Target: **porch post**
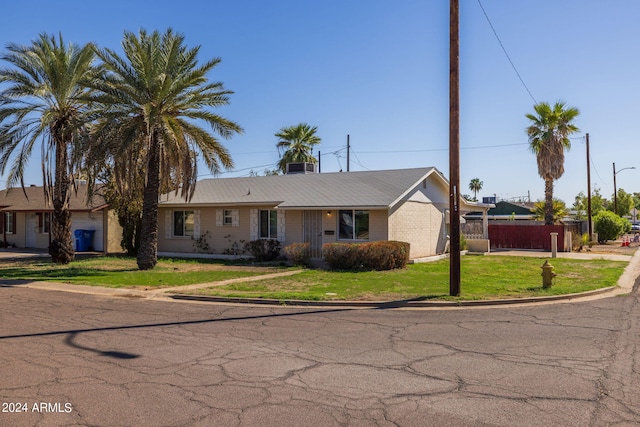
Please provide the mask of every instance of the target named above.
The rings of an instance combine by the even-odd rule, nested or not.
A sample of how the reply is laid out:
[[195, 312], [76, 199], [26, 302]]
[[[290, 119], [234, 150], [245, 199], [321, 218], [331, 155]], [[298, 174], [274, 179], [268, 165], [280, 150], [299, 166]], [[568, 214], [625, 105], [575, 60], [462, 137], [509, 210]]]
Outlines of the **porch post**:
[[488, 210], [484, 209], [482, 215], [483, 237], [483, 239], [488, 239]]

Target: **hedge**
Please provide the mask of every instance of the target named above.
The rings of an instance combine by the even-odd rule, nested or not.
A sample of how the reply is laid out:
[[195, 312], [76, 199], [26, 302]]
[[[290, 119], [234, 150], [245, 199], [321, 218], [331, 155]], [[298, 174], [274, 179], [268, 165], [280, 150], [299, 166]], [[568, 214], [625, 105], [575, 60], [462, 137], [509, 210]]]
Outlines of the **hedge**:
[[342, 270], [388, 270], [400, 268], [404, 268], [409, 260], [409, 251], [410, 247], [409, 243], [394, 241], [375, 241], [377, 242], [357, 243], [328, 243], [323, 245], [323, 253], [324, 259], [328, 262], [331, 269]]

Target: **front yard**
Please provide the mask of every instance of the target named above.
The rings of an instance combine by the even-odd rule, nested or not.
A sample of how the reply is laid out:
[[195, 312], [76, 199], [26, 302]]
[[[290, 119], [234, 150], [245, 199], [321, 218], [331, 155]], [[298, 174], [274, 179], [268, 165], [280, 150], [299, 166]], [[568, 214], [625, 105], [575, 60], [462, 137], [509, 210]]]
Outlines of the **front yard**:
[[[389, 301], [409, 299], [459, 299], [449, 297], [449, 260], [443, 260], [431, 263], [411, 265], [407, 269], [381, 272], [341, 272], [318, 270], [305, 270], [291, 276], [222, 285], [214, 284], [223, 280], [242, 278], [289, 270], [285, 267], [260, 267], [248, 265], [227, 265], [218, 261], [161, 259], [152, 271], [138, 271], [134, 259], [115, 257], [100, 257], [91, 259], [76, 261], [66, 266], [57, 266], [48, 262], [20, 261], [0, 268], [0, 277], [7, 279], [22, 279], [127, 288], [156, 289], [202, 283], [212, 285], [188, 292], [192, 294], [247, 298], [267, 298], [272, 299]], [[542, 289], [541, 267], [544, 258], [500, 256], [465, 256], [461, 263], [461, 299], [467, 300], [542, 296], [577, 293], [615, 285], [627, 263], [622, 261], [558, 259], [551, 260], [558, 275], [550, 289]]]
[[138, 270], [136, 260], [132, 258], [116, 257], [98, 257], [75, 261], [67, 265], [56, 265], [50, 262], [21, 261], [3, 265], [0, 269], [0, 277], [6, 279], [27, 279], [37, 281], [50, 281], [84, 285], [100, 286], [118, 288], [160, 288], [213, 282], [272, 273], [282, 270], [281, 268], [269, 267], [232, 266], [226, 265], [222, 262], [203, 260], [159, 259], [157, 266], [153, 270], [143, 271]]

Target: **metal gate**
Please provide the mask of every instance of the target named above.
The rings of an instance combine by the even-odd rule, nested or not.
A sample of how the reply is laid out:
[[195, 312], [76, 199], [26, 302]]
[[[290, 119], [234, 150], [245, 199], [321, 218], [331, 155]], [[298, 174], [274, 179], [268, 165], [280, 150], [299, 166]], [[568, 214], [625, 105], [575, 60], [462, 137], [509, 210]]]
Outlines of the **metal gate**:
[[303, 232], [304, 242], [309, 243], [311, 247], [309, 247], [311, 258], [322, 258], [322, 211], [318, 210], [305, 210], [303, 213]]

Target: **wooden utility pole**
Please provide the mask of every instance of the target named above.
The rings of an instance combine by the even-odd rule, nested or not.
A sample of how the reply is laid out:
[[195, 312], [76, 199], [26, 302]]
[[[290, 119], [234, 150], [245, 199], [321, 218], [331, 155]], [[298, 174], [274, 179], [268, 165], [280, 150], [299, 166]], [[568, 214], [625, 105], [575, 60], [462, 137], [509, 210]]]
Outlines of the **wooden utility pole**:
[[586, 144], [587, 166], [587, 208], [588, 224], [589, 242], [591, 241], [593, 233], [592, 224], [592, 213], [591, 196], [590, 173], [590, 156], [589, 139], [589, 135], [590, 134], [586, 133]]
[[614, 195], [614, 212], [617, 216], [617, 198], [616, 179], [616, 174], [615, 162], [613, 162], [613, 175]]
[[348, 133], [347, 138], [347, 172], [351, 171], [350, 170], [350, 136]]
[[449, 133], [449, 155], [450, 229], [450, 296], [460, 296], [460, 207], [459, 184], [460, 177], [459, 168], [459, 64], [459, 0], [450, 0], [450, 110]]

